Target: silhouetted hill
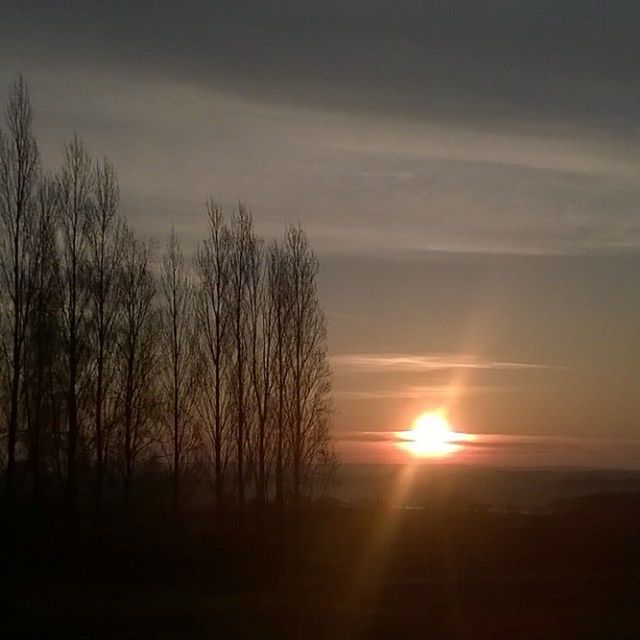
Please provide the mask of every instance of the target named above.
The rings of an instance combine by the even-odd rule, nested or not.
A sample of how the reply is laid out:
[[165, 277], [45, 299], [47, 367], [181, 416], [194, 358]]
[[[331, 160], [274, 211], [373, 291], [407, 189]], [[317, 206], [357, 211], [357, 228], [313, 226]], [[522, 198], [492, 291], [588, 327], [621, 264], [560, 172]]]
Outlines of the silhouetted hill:
[[[640, 471], [557, 468], [516, 468], [486, 467], [446, 464], [424, 464], [416, 468], [410, 483], [400, 495], [403, 506], [423, 506], [443, 503], [464, 508], [482, 507], [502, 510], [517, 508], [528, 510], [546, 509], [559, 500], [595, 494], [619, 494], [640, 492]], [[347, 504], [376, 504], [384, 501], [400, 480], [404, 467], [393, 465], [344, 464], [341, 468], [341, 483], [337, 493], [339, 498]]]

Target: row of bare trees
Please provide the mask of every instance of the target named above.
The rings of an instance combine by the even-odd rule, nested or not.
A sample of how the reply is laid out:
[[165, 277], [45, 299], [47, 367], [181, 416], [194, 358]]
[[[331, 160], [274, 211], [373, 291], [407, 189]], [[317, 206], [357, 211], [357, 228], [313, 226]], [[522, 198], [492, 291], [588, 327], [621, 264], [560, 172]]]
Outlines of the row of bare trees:
[[248, 500], [299, 503], [313, 494], [334, 464], [329, 433], [329, 373], [325, 323], [316, 292], [317, 261], [300, 226], [288, 227], [283, 240], [269, 244], [256, 235], [250, 212], [241, 205], [228, 219], [213, 201], [207, 203], [208, 231], [191, 260], [185, 257], [173, 229], [159, 261], [154, 260], [150, 244], [137, 238], [119, 212], [119, 190], [115, 169], [106, 161], [93, 161], [77, 138], [65, 147], [63, 168], [54, 176], [43, 171], [33, 130], [30, 100], [22, 77], [11, 88], [0, 143], [0, 403], [7, 498], [10, 504], [24, 491], [40, 496], [59, 486], [65, 492], [67, 509], [72, 513], [81, 497], [91, 496], [97, 508], [116, 491], [128, 506], [135, 479], [154, 468], [171, 478], [174, 509], [184, 503], [187, 479], [210, 480], [217, 506], [234, 500], [241, 509]]

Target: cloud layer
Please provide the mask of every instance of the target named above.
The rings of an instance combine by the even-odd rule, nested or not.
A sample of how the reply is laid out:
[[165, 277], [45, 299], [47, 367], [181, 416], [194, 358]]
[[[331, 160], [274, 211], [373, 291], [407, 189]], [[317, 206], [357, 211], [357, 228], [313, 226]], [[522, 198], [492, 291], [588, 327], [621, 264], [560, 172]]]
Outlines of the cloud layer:
[[533, 363], [511, 362], [486, 360], [473, 356], [438, 354], [423, 354], [364, 353], [360, 354], [341, 354], [332, 356], [331, 361], [334, 368], [338, 370], [347, 370], [359, 373], [391, 373], [395, 372], [412, 373], [462, 369], [483, 370], [516, 370], [557, 368], [541, 364]]
[[243, 197], [272, 227], [291, 219], [302, 219], [322, 251], [394, 253], [434, 250], [530, 253], [612, 252], [640, 248], [640, 134], [637, 117], [640, 90], [634, 62], [640, 57], [638, 6], [625, 2], [495, 2], [488, 5], [460, 0], [427, 3], [411, 1], [302, 2], [298, 0], [168, 3], [117, 2], [10, 2], [3, 11], [0, 80], [5, 83], [21, 68], [37, 90], [36, 107], [48, 154], [77, 128], [100, 152], [115, 156], [124, 179], [123, 195], [133, 219], [150, 227], [153, 220], [180, 218], [185, 230], [202, 224], [201, 205], [211, 192], [228, 205]]

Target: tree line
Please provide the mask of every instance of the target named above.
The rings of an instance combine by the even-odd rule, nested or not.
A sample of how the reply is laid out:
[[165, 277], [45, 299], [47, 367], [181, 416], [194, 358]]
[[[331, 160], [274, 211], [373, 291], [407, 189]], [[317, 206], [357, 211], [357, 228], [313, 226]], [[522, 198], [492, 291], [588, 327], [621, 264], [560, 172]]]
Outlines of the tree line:
[[65, 147], [63, 165], [55, 175], [43, 169], [32, 125], [32, 107], [25, 81], [19, 76], [10, 89], [0, 141], [0, 400], [6, 497], [9, 504], [25, 493], [40, 497], [58, 491], [70, 513], [89, 499], [98, 507], [117, 496], [127, 509], [137, 480], [151, 470], [161, 470], [171, 482], [172, 504], [177, 511], [186, 500], [184, 485], [192, 478], [210, 481], [215, 505], [235, 504], [242, 510], [248, 501], [300, 504], [320, 489], [334, 465], [328, 421], [330, 381], [325, 320], [317, 297], [318, 262], [300, 225], [288, 227], [282, 239], [268, 243], [256, 234], [250, 210], [241, 205], [228, 217], [212, 199], [206, 206], [208, 230], [191, 260], [184, 255], [173, 228], [158, 260], [150, 243], [137, 236], [119, 211], [120, 196], [116, 171], [107, 160], [93, 160], [76, 135]]

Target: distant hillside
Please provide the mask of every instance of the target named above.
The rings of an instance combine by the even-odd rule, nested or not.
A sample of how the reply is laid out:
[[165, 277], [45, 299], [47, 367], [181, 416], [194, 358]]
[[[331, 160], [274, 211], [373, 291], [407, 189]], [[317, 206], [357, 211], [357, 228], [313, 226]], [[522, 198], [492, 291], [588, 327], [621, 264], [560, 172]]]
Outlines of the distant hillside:
[[640, 493], [640, 471], [567, 469], [523, 469], [445, 465], [425, 465], [417, 468], [411, 480], [402, 492], [397, 489], [402, 477], [403, 467], [390, 465], [346, 464], [341, 467], [341, 482], [337, 492], [339, 499], [350, 504], [383, 502], [395, 491], [404, 506], [419, 506], [445, 503], [454, 506], [505, 509], [515, 508], [528, 509], [547, 509], [560, 501], [583, 496], [611, 494], [625, 494]]

